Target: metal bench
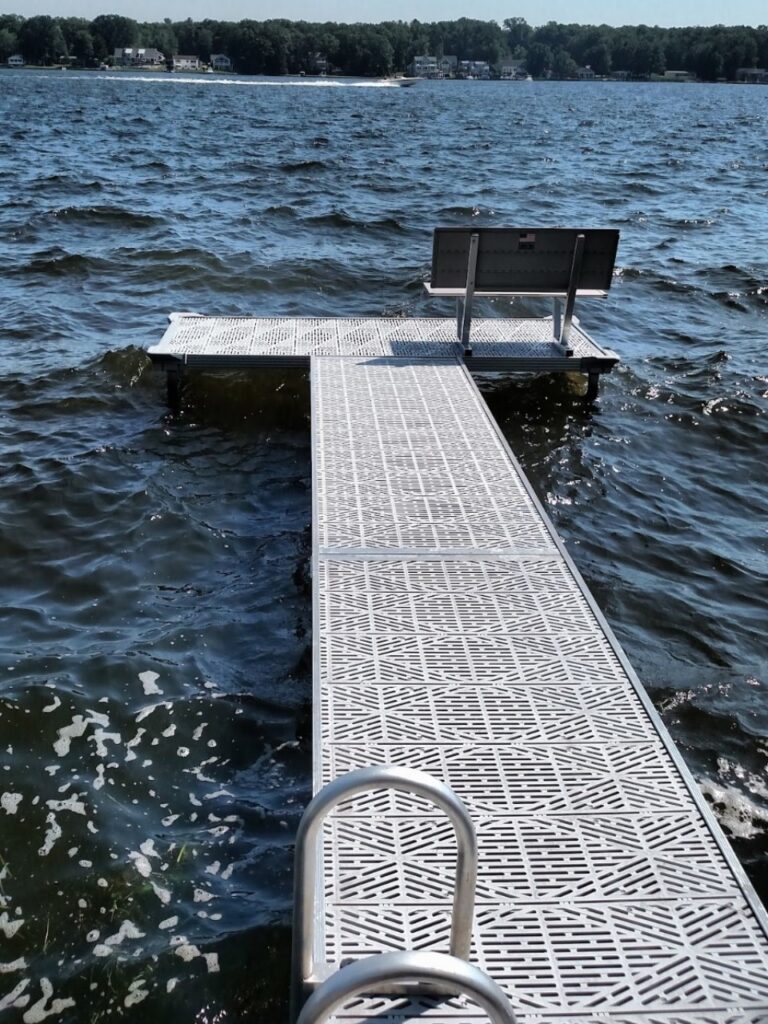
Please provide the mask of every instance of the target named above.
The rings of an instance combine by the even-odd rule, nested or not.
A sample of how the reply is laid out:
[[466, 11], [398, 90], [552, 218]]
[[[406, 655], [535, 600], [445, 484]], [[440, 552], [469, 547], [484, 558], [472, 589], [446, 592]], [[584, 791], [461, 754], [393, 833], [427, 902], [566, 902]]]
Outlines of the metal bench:
[[472, 355], [470, 336], [473, 301], [475, 297], [546, 297], [554, 299], [553, 339], [567, 357], [572, 355], [569, 339], [576, 297], [605, 298], [610, 287], [620, 233], [613, 229], [519, 228], [437, 228], [434, 233], [431, 281], [424, 283], [427, 294], [437, 297], [455, 297], [457, 301], [457, 335], [467, 355]]

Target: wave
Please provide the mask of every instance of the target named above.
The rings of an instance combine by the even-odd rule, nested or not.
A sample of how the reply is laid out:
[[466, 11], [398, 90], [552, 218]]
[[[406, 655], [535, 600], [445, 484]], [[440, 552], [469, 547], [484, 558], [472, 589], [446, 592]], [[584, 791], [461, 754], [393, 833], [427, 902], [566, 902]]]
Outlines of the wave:
[[399, 82], [383, 79], [374, 79], [286, 77], [263, 78], [246, 76], [235, 78], [223, 78], [202, 74], [198, 75], [166, 74], [150, 73], [143, 76], [120, 73], [101, 74], [94, 77], [113, 82], [120, 81], [139, 82], [148, 84], [214, 86], [236, 88], [250, 87], [351, 88], [399, 88]]
[[162, 222], [166, 219], [162, 216], [136, 212], [123, 207], [104, 205], [96, 206], [66, 206], [47, 211], [42, 217], [57, 220], [65, 220], [72, 223], [93, 224], [114, 224], [134, 228], [151, 227]]
[[327, 170], [331, 168], [331, 163], [319, 160], [299, 160], [297, 161], [288, 161], [279, 165], [280, 169], [288, 173], [292, 173], [322, 170]]

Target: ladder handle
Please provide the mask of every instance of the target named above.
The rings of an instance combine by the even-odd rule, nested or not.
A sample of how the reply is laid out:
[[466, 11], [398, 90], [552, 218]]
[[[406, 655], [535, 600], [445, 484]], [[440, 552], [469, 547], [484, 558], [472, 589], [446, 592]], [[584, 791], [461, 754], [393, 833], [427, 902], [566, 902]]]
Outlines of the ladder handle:
[[429, 800], [447, 814], [453, 826], [458, 846], [450, 949], [451, 955], [466, 959], [470, 952], [478, 855], [474, 826], [464, 805], [448, 786], [421, 771], [391, 766], [375, 766], [360, 769], [341, 775], [324, 787], [312, 800], [303, 814], [296, 837], [295, 858], [295, 885], [293, 943], [293, 978], [295, 1005], [299, 1007], [304, 983], [312, 978], [314, 971], [315, 921], [315, 899], [321, 832], [324, 819], [340, 801], [376, 789], [392, 789], [417, 795]]
[[416, 986], [419, 994], [444, 995], [468, 995], [486, 1012], [491, 1024], [516, 1024], [516, 1019], [510, 1003], [500, 986], [479, 968], [461, 959], [444, 954], [408, 951], [382, 954], [358, 960], [334, 973], [312, 994], [302, 1009], [296, 1024], [322, 1024], [335, 1011], [355, 996], [365, 992], [378, 995], [387, 994], [386, 986], [405, 986], [412, 995]]

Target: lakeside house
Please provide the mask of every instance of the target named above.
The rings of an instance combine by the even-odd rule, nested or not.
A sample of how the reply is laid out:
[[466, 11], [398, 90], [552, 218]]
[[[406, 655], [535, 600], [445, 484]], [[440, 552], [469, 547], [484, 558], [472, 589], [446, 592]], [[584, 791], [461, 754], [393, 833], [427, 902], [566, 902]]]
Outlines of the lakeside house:
[[226, 55], [222, 53], [212, 53], [210, 57], [210, 66], [214, 71], [223, 72], [227, 72], [232, 70], [232, 63], [230, 58]]
[[595, 71], [589, 65], [577, 68], [577, 76], [578, 80], [593, 80], [596, 78]]
[[509, 59], [501, 62], [498, 66], [498, 72], [500, 80], [510, 80], [523, 79], [527, 77], [527, 72], [525, 66], [525, 61], [521, 59]]
[[200, 69], [200, 60], [197, 56], [191, 55], [176, 55], [173, 59], [173, 71], [192, 71]]
[[415, 77], [426, 78], [437, 78], [439, 75], [438, 64], [435, 56], [427, 55], [418, 55], [414, 57], [409, 69], [410, 73]]
[[114, 49], [113, 57], [115, 64], [122, 66], [153, 66], [162, 65], [165, 61], [165, 57], [163, 53], [156, 48], [148, 47], [119, 47]]
[[751, 84], [768, 84], [768, 69], [752, 67], [750, 68], [738, 68], [735, 77], [737, 82]]
[[663, 75], [651, 75], [651, 81], [678, 82], [697, 82], [696, 75], [688, 71], [680, 70], [666, 70]]
[[491, 68], [487, 61], [469, 60], [459, 62], [457, 70], [457, 77], [487, 80], [491, 78]]
[[19, 68], [25, 66], [25, 62], [24, 57], [20, 54], [15, 54], [8, 57], [6, 62], [8, 67], [12, 67]]

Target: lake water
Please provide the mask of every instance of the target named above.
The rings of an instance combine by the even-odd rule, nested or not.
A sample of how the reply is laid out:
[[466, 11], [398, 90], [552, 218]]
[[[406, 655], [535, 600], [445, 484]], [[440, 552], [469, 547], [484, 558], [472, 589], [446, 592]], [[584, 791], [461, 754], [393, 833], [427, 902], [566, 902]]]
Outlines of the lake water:
[[[307, 382], [302, 374], [193, 379], [182, 418], [166, 417], [163, 383], [142, 352], [161, 337], [170, 310], [269, 315], [416, 315], [451, 312], [422, 298], [434, 225], [492, 224], [614, 226], [623, 232], [610, 300], [580, 309], [585, 324], [624, 361], [603, 383], [597, 408], [585, 409], [568, 378], [482, 382], [491, 407], [764, 899], [768, 898], [768, 471], [766, 467], [768, 392], [768, 91], [756, 87], [575, 83], [422, 83], [411, 89], [352, 84], [27, 71], [0, 73], [0, 312], [1, 548], [0, 731], [0, 1005], [10, 1020], [272, 1022], [285, 1020], [293, 833], [310, 789], [310, 449]], [[488, 309], [509, 316], [508, 302]]]

